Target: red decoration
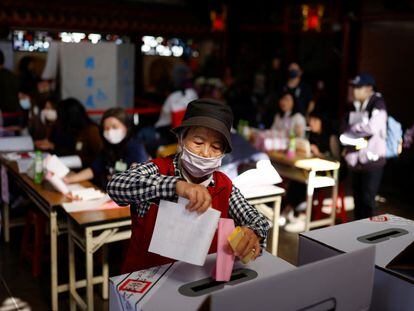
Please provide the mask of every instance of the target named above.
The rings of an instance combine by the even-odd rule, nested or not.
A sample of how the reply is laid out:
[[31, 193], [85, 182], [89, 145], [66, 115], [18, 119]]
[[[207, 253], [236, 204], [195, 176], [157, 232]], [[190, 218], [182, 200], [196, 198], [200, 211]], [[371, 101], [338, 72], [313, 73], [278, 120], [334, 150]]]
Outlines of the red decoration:
[[302, 15], [303, 21], [302, 30], [305, 31], [313, 30], [318, 32], [321, 31], [322, 18], [324, 13], [324, 6], [322, 5], [310, 6], [312, 5], [302, 5]]

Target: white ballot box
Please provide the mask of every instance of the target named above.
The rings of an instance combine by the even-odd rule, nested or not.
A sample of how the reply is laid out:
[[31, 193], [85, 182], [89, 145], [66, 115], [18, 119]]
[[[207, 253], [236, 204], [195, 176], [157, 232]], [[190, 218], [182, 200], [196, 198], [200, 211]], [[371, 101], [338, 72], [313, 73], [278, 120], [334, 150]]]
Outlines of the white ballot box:
[[[414, 221], [387, 214], [366, 219], [335, 226], [312, 231], [301, 234], [299, 240], [299, 254], [298, 263], [301, 265], [316, 261], [344, 252], [348, 252], [364, 248], [370, 245], [375, 245], [376, 249], [375, 264], [375, 275], [371, 310], [414, 310], [414, 281], [413, 270], [398, 270], [387, 267], [390, 262], [410, 245], [414, 242]], [[414, 262], [414, 257], [411, 262], [411, 269]], [[356, 268], [359, 263], [355, 262]]]
[[177, 310], [181, 311], [190, 310], [197, 310], [211, 293], [218, 290], [220, 291], [242, 283], [256, 282], [261, 279], [287, 271], [296, 269], [296, 267], [281, 259], [265, 252], [262, 256], [246, 265], [239, 262], [235, 264], [231, 280], [226, 284], [223, 282], [215, 282], [210, 276], [216, 261], [216, 254], [212, 254], [208, 255], [204, 266], [199, 266], [178, 262], [110, 278], [110, 310], [152, 310], [156, 311], [165, 310]]
[[253, 310], [279, 310], [324, 311], [332, 310], [341, 311], [353, 311], [368, 310], [370, 306], [374, 275], [374, 269], [375, 247], [367, 247], [356, 251], [335, 256], [299, 267], [295, 269], [272, 275], [254, 282], [248, 282], [230, 287], [223, 291], [215, 291], [207, 298], [201, 310], [219, 311], [226, 310], [248, 311]]
[[[246, 265], [236, 264], [230, 282], [216, 282], [210, 278], [211, 271], [214, 266], [216, 255], [209, 255], [204, 267], [195, 266], [180, 262], [110, 278], [110, 310], [143, 310], [147, 311], [180, 310], [311, 310], [368, 310], [370, 302], [373, 282], [375, 250], [372, 246], [352, 253], [340, 255], [297, 268], [284, 261], [265, 252], [262, 257]], [[354, 262], [358, 262], [357, 268]]]

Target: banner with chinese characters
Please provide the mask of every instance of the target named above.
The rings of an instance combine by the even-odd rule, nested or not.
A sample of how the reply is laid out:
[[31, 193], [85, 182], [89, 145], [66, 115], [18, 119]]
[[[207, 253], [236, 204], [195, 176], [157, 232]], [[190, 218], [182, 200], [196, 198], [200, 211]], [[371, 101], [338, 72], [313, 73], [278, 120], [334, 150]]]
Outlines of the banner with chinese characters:
[[80, 43], [61, 43], [59, 56], [61, 78], [62, 98], [74, 97], [80, 100], [88, 110], [101, 109], [106, 109], [117, 106], [126, 107], [133, 107], [134, 89], [134, 63], [135, 49], [133, 44], [126, 44], [118, 45], [114, 43], [104, 42], [97, 44], [82, 42]]

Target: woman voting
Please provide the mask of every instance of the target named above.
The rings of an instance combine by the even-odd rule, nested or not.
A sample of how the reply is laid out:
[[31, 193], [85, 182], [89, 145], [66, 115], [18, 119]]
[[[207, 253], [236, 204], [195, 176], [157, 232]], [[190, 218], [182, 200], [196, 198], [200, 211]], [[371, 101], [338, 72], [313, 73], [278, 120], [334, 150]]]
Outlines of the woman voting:
[[[114, 175], [108, 184], [107, 189], [109, 195], [119, 206], [131, 205], [132, 233], [129, 248], [122, 269], [122, 273], [131, 272], [169, 263], [173, 260], [148, 251], [156, 220], [159, 200], [177, 201], [178, 196], [189, 199], [186, 209], [195, 213], [203, 213], [210, 207], [222, 212], [220, 217], [233, 219], [236, 225], [241, 227], [244, 234], [235, 250], [235, 256], [243, 258], [250, 254], [254, 260], [260, 253], [265, 244], [268, 231], [270, 226], [264, 216], [248, 203], [226, 175], [218, 171], [224, 154], [231, 151], [230, 129], [232, 125], [233, 117], [231, 109], [223, 103], [207, 99], [199, 99], [189, 103], [181, 125], [174, 129], [180, 145], [181, 152], [166, 158], [158, 158], [137, 165], [124, 172]], [[216, 252], [217, 231], [209, 251], [210, 254]]]

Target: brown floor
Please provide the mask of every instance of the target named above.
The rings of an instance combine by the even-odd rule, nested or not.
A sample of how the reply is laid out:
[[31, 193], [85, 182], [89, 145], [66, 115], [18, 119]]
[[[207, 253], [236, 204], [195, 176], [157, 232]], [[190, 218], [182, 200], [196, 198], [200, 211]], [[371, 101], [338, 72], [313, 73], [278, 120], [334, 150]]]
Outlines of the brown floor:
[[[46, 261], [41, 268], [43, 268], [42, 275], [37, 278], [32, 277], [29, 264], [25, 262], [21, 267], [19, 264], [20, 242], [21, 236], [21, 228], [16, 228], [11, 230], [12, 238], [11, 242], [7, 244], [2, 241], [0, 243], [0, 311], [11, 310], [30, 310], [50, 310], [49, 299], [50, 288], [49, 281], [49, 265]], [[411, 219], [414, 219], [414, 210], [408, 203], [404, 203], [399, 196], [394, 193], [387, 195], [387, 201], [378, 204], [378, 213], [389, 213]], [[279, 256], [291, 263], [296, 264], [298, 247], [298, 234], [288, 233], [280, 229], [279, 251]], [[123, 247], [124, 246], [120, 243], [111, 246], [109, 250], [110, 270], [110, 275], [117, 275], [119, 269]], [[63, 259], [68, 258], [65, 254], [67, 248], [66, 240], [66, 236], [59, 237], [59, 255], [64, 254], [59, 263], [59, 271], [62, 281], [67, 280], [67, 265]], [[96, 290], [95, 299], [95, 310], [104, 310], [108, 309], [108, 302], [101, 299], [98, 289]], [[67, 294], [62, 294], [59, 299], [59, 310], [68, 310], [68, 298]], [[81, 253], [77, 253], [77, 267], [83, 267], [83, 257]], [[348, 218], [352, 220], [352, 212], [348, 212]], [[80, 278], [85, 271], [79, 271]], [[11, 300], [10, 297], [16, 297]]]

